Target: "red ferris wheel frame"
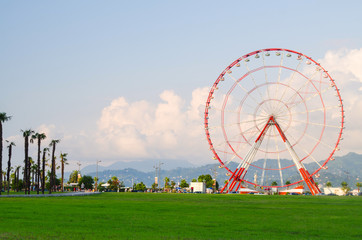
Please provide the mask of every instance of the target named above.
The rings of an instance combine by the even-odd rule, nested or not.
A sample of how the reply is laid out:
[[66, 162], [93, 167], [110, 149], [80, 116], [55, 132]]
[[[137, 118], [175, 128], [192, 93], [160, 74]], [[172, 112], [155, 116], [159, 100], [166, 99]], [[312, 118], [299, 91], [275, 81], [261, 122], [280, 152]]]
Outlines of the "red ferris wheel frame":
[[[337, 139], [326, 159], [317, 169], [310, 173], [306, 169], [299, 165], [308, 155], [305, 157], [300, 159], [292, 165], [283, 168], [289, 168], [296, 165], [301, 176], [301, 180], [295, 182], [290, 184], [278, 186], [276, 187], [284, 187], [296, 184], [304, 181], [313, 194], [320, 192], [313, 179], [321, 169], [327, 169], [326, 165], [330, 160], [334, 160], [333, 156], [338, 149], [341, 139], [344, 126], [344, 110], [341, 96], [335, 82], [326, 70], [317, 62], [310, 57], [296, 51], [280, 48], [269, 48], [252, 52], [241, 57], [229, 65], [219, 76], [212, 86], [207, 99], [204, 116], [204, 124], [207, 140], [215, 159], [219, 161], [221, 168], [225, 168], [231, 175], [229, 182], [230, 184], [227, 189], [227, 183], [222, 190], [232, 191], [236, 186], [236, 190], [239, 188], [242, 181], [261, 187], [268, 187], [268, 185], [263, 185], [257, 184], [242, 178], [242, 174], [237, 172], [241, 170], [238, 168], [235, 170], [229, 168], [220, 157], [211, 138], [209, 126], [209, 111], [214, 94], [218, 88], [219, 84], [223, 81], [226, 74], [230, 73], [232, 68], [240, 66], [240, 62], [246, 61], [253, 56], [258, 57], [259, 54], [264, 54], [274, 52], [276, 53], [281, 52], [296, 54], [300, 58], [306, 60], [308, 64], [313, 64], [319, 68], [323, 73], [325, 78], [328, 78], [331, 87], [336, 91], [336, 95], [338, 99], [341, 116], [341, 123]], [[224, 108], [230, 94], [239, 82], [249, 75], [264, 68], [284, 68], [284, 66], [277, 65], [275, 66], [264, 66], [260, 68], [253, 69], [249, 71], [235, 82], [226, 95], [224, 101]], [[278, 126], [278, 124], [271, 116], [267, 124], [263, 126], [263, 131], [261, 128], [257, 127], [260, 133], [259, 134], [258, 140], [262, 140], [263, 135], [271, 125]], [[228, 137], [223, 126], [223, 113], [222, 116], [222, 127], [224, 136], [228, 146], [231, 150], [238, 158], [243, 159], [229, 142]], [[324, 125], [319, 140], [319, 141], [313, 148], [309, 154], [311, 154], [317, 147], [323, 135], [325, 129]], [[254, 139], [246, 139], [244, 135], [243, 137], [249, 145], [258, 141]], [[284, 142], [284, 133], [279, 126], [277, 129]], [[309, 78], [299, 71], [289, 68], [289, 70], [298, 72], [298, 74], [302, 75], [306, 78]], [[298, 144], [299, 140], [290, 146], [293, 151], [294, 145]], [[246, 164], [253, 167], [259, 168], [250, 162]], [[240, 107], [244, 103], [246, 96], [241, 101]], [[321, 96], [320, 95], [323, 107], [325, 107]], [[268, 170], [276, 170], [274, 169], [265, 169]], [[324, 118], [326, 117], [324, 111]], [[311, 84], [315, 87], [314, 83]]]

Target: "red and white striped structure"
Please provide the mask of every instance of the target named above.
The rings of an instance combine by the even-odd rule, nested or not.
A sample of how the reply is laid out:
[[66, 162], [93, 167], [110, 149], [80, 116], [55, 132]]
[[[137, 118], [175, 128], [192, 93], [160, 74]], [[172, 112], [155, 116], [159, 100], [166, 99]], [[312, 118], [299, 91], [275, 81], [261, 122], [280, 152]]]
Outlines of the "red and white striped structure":
[[273, 48], [260, 50], [247, 54], [236, 60], [223, 71], [213, 85], [209, 93], [205, 110], [204, 123], [207, 139], [214, 157], [220, 164], [220, 168], [225, 169], [229, 179], [222, 189], [222, 192], [228, 192], [237, 191], [243, 182], [260, 187], [270, 187], [273, 181], [277, 183], [278, 187], [287, 187], [304, 181], [312, 194], [321, 193], [312, 177], [319, 177], [321, 169], [327, 169], [327, 163], [333, 159], [334, 152], [338, 150], [344, 126], [344, 112], [341, 96], [335, 82], [324, 68], [311, 58], [301, 53], [285, 49]]

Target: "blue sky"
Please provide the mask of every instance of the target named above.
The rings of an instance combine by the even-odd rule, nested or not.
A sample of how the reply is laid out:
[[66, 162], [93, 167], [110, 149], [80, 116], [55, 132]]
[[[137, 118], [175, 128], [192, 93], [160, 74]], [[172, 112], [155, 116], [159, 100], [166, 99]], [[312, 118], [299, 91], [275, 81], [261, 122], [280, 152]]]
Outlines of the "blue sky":
[[[179, 1], [20, 1], [0, 1], [0, 79], [1, 83], [0, 112], [7, 112], [13, 119], [4, 125], [4, 137], [18, 141], [14, 158], [19, 165], [23, 156], [20, 129], [46, 129], [51, 137], [63, 139], [58, 151], [68, 152], [72, 162], [94, 163], [96, 159], [103, 159], [104, 164], [117, 160], [130, 160], [149, 157], [153, 159], [186, 159], [197, 164], [206, 163], [211, 156], [206, 149], [197, 154], [192, 154], [192, 149], [179, 146], [175, 154], [175, 146], [147, 146], [144, 155], [118, 152], [111, 148], [104, 152], [95, 150], [100, 143], [105, 144], [106, 139], [115, 139], [104, 134], [109, 130], [100, 127], [104, 119], [105, 110], [115, 100], [121, 98], [128, 103], [131, 109], [136, 108], [140, 102], [149, 104], [148, 109], [156, 109], [164, 103], [160, 96], [167, 91], [163, 96], [172, 104], [181, 106], [177, 116], [182, 116], [192, 101], [195, 89], [210, 87], [222, 70], [235, 59], [254, 50], [272, 47], [281, 47], [298, 51], [317, 59], [325, 59], [327, 51], [346, 51], [342, 58], [350, 51], [362, 49], [362, 34], [360, 30], [362, 2], [357, 1]], [[204, 136], [200, 136], [200, 141], [205, 141], [199, 148], [208, 148]], [[120, 134], [141, 134], [133, 130], [120, 132]], [[346, 147], [347, 152], [358, 147]], [[191, 154], [181, 154], [188, 149]], [[359, 86], [361, 79], [354, 82]], [[144, 123], [135, 121], [139, 126]], [[356, 98], [362, 96], [356, 93]]]

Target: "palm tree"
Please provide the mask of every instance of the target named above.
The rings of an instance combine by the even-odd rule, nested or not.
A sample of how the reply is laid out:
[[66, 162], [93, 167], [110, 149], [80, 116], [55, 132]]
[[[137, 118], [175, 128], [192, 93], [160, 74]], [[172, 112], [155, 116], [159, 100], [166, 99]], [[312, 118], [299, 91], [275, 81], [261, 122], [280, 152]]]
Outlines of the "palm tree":
[[[291, 183], [289, 180], [285, 182], [285, 185], [290, 185]], [[289, 189], [289, 186], [287, 186], [287, 189]]]
[[[5, 112], [1, 112], [3, 113], [0, 113], [0, 174], [2, 171], [2, 159], [3, 143], [3, 131], [2, 124], [5, 122], [10, 120], [11, 118], [11, 116], [7, 116]], [[0, 180], [0, 194], [1, 196], [2, 188], [2, 177]]]
[[171, 189], [173, 190], [176, 184], [172, 179], [171, 184]]
[[37, 194], [39, 194], [40, 172], [40, 163], [41, 145], [41, 141], [45, 139], [46, 137], [47, 136], [43, 133], [36, 133], [31, 136], [31, 142], [32, 144], [35, 139], [37, 140], [38, 151], [37, 154], [37, 172], [36, 176], [37, 190]]
[[358, 194], [360, 191], [360, 187], [362, 187], [362, 186], [361, 182], [357, 182], [356, 185], [356, 186], [358, 189]]
[[44, 194], [45, 188], [45, 166], [46, 158], [46, 154], [49, 150], [49, 148], [44, 148], [43, 151], [42, 166], [42, 176], [41, 180], [42, 179], [41, 183], [42, 189], [42, 194]]
[[23, 134], [24, 139], [24, 143], [25, 159], [24, 178], [25, 194], [30, 194], [30, 168], [28, 152], [29, 152], [29, 138], [34, 132], [33, 130], [29, 129], [27, 130], [21, 130], [21, 131]]
[[[10, 182], [10, 176], [11, 164], [12, 148], [12, 147], [16, 145], [15, 144], [14, 142], [10, 142], [8, 146], [8, 157], [9, 155], [8, 163], [7, 174], [8, 184], [7, 191], [8, 189], [8, 194], [9, 196]], [[10, 141], [5, 141], [8, 142]]]
[[15, 185], [16, 189], [17, 193], [19, 190], [19, 173], [21, 166], [17, 166], [15, 169], [14, 173], [15, 173], [14, 179], [15, 181], [14, 187]]
[[167, 177], [164, 178], [165, 184], [165, 188], [168, 188], [169, 187], [169, 183], [170, 179]]
[[275, 181], [274, 180], [271, 184], [271, 186], [277, 186], [279, 184]]
[[31, 177], [32, 175], [31, 180], [31, 189], [34, 189], [35, 184], [37, 184], [36, 181], [36, 176], [37, 168], [38, 168], [37, 164], [34, 164], [34, 162], [31, 158]]
[[329, 180], [326, 184], [327, 189], [328, 188], [330, 194], [331, 192], [330, 188], [332, 187], [332, 184]]
[[2, 171], [1, 180], [4, 186], [5, 189], [6, 181], [6, 172], [4, 171]]
[[52, 140], [49, 146], [53, 147], [52, 148], [52, 155], [51, 170], [50, 183], [49, 194], [51, 194], [51, 191], [53, 187], [55, 192], [55, 181], [56, 171], [55, 158], [55, 154], [56, 144], [60, 142], [60, 140]]
[[346, 195], [348, 192], [349, 190], [350, 192], [350, 188], [348, 187], [348, 183], [344, 181], [341, 183], [342, 189]]
[[64, 165], [68, 165], [69, 163], [67, 162], [67, 158], [66, 158], [68, 154], [66, 153], [61, 154], [63, 153], [60, 154], [61, 160], [61, 176], [62, 176], [61, 180], [62, 192], [64, 192]]

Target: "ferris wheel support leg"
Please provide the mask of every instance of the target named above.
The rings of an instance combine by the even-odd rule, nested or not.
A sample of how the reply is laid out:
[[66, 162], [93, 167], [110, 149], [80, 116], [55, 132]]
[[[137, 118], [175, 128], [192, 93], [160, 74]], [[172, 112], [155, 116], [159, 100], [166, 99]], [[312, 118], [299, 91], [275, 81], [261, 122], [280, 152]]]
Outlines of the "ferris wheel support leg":
[[[239, 173], [244, 171], [244, 168], [237, 168], [236, 171], [235, 170], [233, 174], [230, 178], [228, 182], [228, 184], [231, 180], [231, 182], [226, 192], [226, 193], [231, 192], [232, 192], [238, 178]], [[223, 192], [223, 191], [226, 186], [227, 185], [225, 185], [221, 192]]]
[[249, 151], [244, 160], [244, 162], [240, 163], [237, 169], [239, 169], [236, 174], [235, 173], [232, 177], [233, 179], [231, 184], [228, 189], [228, 192], [233, 191], [236, 184], [238, 183], [235, 190], [236, 191], [239, 189], [242, 182], [250, 165], [250, 164], [253, 160], [258, 150], [261, 143], [261, 140], [259, 140], [255, 142], [252, 147]]
[[291, 145], [287, 139], [285, 138], [284, 140], [287, 148], [289, 152], [292, 157], [293, 161], [299, 172], [303, 180], [304, 180], [308, 187], [312, 195], [314, 195], [322, 192], [320, 190], [318, 187], [315, 183], [312, 177], [301, 162], [300, 162], [299, 158]]
[[238, 190], [239, 189], [241, 184], [242, 184], [242, 180], [239, 180], [239, 181], [238, 185], [236, 189]]
[[[269, 123], [270, 119], [256, 140], [247, 154], [243, 162], [240, 162], [236, 170], [230, 178], [228, 182], [229, 183], [232, 179], [232, 181], [228, 188], [227, 193], [233, 191], [234, 188], [237, 182], [239, 183], [236, 187], [235, 191], [237, 191], [240, 187], [241, 183], [243, 180], [249, 167], [253, 160], [260, 146], [264, 136], [266, 132], [270, 125]], [[225, 185], [221, 192], [223, 192], [225, 188], [228, 185]]]
[[238, 170], [238, 168], [236, 168], [236, 169], [233, 173], [232, 175], [224, 186], [221, 191], [222, 194], [223, 192], [227, 186], [228, 186], [231, 179], [233, 179], [233, 178]]
[[308, 187], [313, 195], [320, 193], [321, 193], [320, 189], [318, 187], [315, 183], [313, 179], [310, 175], [308, 171], [306, 169], [302, 168], [298, 170], [302, 173], [302, 174], [304, 177], [306, 184], [307, 182]]

